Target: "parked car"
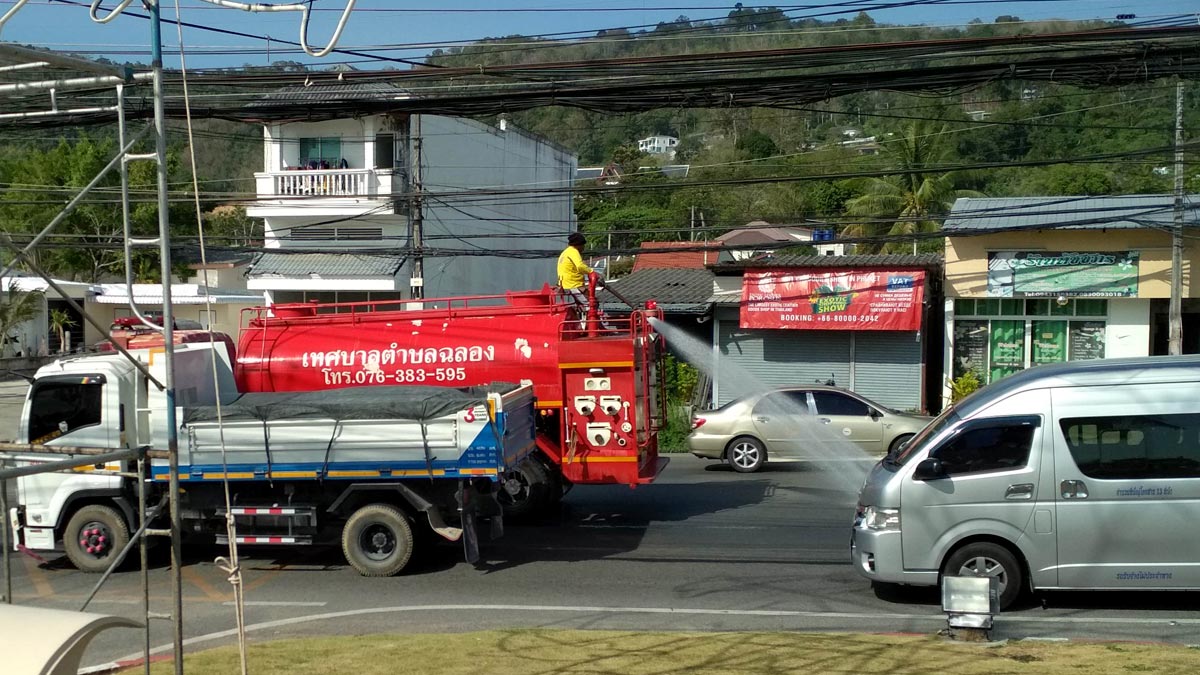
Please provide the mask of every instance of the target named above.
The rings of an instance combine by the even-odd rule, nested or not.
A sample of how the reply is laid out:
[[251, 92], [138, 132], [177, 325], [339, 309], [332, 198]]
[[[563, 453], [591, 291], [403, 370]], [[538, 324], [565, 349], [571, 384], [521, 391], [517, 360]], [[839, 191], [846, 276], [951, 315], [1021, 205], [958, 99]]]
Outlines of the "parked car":
[[800, 458], [834, 459], [833, 454], [846, 454], [845, 446], [847, 442], [867, 452], [879, 454], [895, 451], [929, 422], [929, 417], [895, 411], [850, 391], [831, 386], [814, 385], [770, 390], [741, 397], [715, 410], [695, 412], [692, 416], [692, 430], [687, 440], [690, 451], [697, 457], [727, 461], [736, 472], [756, 472], [773, 454], [777, 459]]

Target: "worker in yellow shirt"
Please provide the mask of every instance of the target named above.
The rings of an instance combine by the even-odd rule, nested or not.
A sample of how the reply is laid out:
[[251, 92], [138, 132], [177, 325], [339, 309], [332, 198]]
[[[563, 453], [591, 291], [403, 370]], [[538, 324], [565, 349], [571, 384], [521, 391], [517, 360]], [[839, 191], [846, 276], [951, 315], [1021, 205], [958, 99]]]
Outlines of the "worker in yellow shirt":
[[559, 256], [557, 268], [559, 286], [577, 303], [582, 323], [586, 328], [586, 318], [589, 308], [585, 285], [586, 277], [594, 271], [583, 262], [582, 252], [586, 244], [586, 238], [581, 233], [575, 232], [568, 236], [566, 247]]

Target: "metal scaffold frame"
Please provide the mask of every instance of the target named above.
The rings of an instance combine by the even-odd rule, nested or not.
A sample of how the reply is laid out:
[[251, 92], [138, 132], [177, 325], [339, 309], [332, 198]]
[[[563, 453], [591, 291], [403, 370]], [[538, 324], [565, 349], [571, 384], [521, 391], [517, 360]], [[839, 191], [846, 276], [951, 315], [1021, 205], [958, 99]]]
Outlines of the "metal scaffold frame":
[[[152, 3], [152, 38], [155, 48], [151, 72], [144, 73], [8, 44], [0, 44], [0, 58], [16, 63], [0, 66], [0, 78], [15, 76], [16, 81], [0, 84], [0, 95], [6, 103], [0, 109], [0, 127], [41, 118], [95, 111], [116, 113], [119, 152], [23, 249], [14, 244], [8, 235], [0, 233], [0, 243], [14, 254], [12, 262], [0, 269], [0, 279], [19, 263], [41, 277], [104, 336], [111, 337], [108, 328], [97, 323], [38, 266], [29, 253], [62, 222], [115, 167], [120, 171], [127, 278], [132, 313], [150, 329], [162, 332], [164, 343], [164, 376], [161, 382], [152, 376], [144, 364], [115, 342], [113, 346], [165, 394], [168, 449], [165, 453], [139, 448], [123, 449], [33, 445], [0, 444], [0, 452], [8, 461], [20, 457], [24, 466], [0, 469], [0, 511], [4, 512], [3, 542], [4, 599], [12, 604], [11, 571], [12, 540], [9, 529], [7, 480], [38, 473], [69, 470], [109, 462], [123, 462], [124, 469], [117, 474], [138, 479], [138, 530], [97, 583], [79, 611], [85, 608], [137, 541], [140, 551], [144, 622], [143, 657], [145, 672], [149, 672], [151, 619], [167, 618], [173, 623], [174, 671], [182, 674], [183, 640], [181, 580], [181, 551], [178, 500], [178, 434], [175, 416], [174, 353], [166, 149], [160, 28], [157, 3]], [[150, 161], [157, 164], [158, 238], [135, 241], [131, 236], [128, 173], [129, 162]], [[161, 325], [149, 320], [133, 301], [130, 257], [134, 245], [158, 246], [161, 264], [163, 309]], [[171, 611], [165, 614], [150, 612], [146, 541], [148, 536], [167, 536], [171, 543]], [[154, 91], [155, 124], [127, 138], [125, 114], [125, 87], [149, 83]], [[151, 509], [146, 502], [149, 457], [166, 458], [169, 463], [169, 491], [165, 499]], [[107, 87], [112, 87], [111, 104], [59, 106], [62, 98], [90, 99]], [[152, 129], [154, 137], [154, 153], [131, 152]], [[148, 527], [165, 507], [169, 510], [170, 527], [161, 530]], [[70, 459], [46, 462], [38, 458], [50, 454], [67, 454]], [[3, 107], [21, 107], [20, 111], [5, 111]], [[127, 470], [136, 463], [136, 472]]]

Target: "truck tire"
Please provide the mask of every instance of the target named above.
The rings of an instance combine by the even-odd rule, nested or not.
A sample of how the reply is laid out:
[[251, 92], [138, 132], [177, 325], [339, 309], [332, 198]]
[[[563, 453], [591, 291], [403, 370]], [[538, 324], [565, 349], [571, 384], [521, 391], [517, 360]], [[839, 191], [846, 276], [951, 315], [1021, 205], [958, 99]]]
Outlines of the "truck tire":
[[130, 539], [129, 529], [124, 519], [116, 509], [98, 504], [91, 504], [78, 509], [69, 520], [63, 533], [64, 548], [68, 557], [78, 570], [89, 573], [100, 573], [107, 570], [120, 552], [128, 543]]
[[548, 480], [548, 484], [546, 504], [548, 509], [554, 509], [560, 504], [568, 488], [565, 483], [565, 479], [559, 466], [541, 453], [534, 454], [535, 461], [539, 462], [545, 470]]
[[545, 511], [551, 501], [550, 491], [552, 487], [549, 471], [540, 461], [533, 457], [527, 457], [515, 467], [501, 476], [500, 488], [497, 493], [497, 497], [503, 509], [505, 516], [516, 519], [527, 518]]
[[942, 577], [959, 576], [996, 577], [998, 581], [999, 605], [1002, 612], [1009, 609], [1024, 592], [1024, 572], [1017, 558], [1004, 546], [989, 542], [975, 542], [964, 546], [956, 551], [947, 559], [942, 571]]
[[347, 521], [342, 531], [342, 549], [347, 562], [363, 576], [372, 577], [384, 577], [396, 575], [408, 564], [413, 552], [413, 534], [407, 518], [399, 509], [387, 504], [376, 503], [363, 506], [356, 510]]

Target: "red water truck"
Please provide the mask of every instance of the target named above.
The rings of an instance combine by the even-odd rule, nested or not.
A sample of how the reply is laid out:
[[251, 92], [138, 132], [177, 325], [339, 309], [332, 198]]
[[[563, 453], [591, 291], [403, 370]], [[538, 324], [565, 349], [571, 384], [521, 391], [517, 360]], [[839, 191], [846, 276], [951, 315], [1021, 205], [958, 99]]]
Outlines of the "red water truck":
[[664, 423], [661, 362], [666, 348], [650, 322], [662, 315], [652, 302], [622, 318], [601, 318], [596, 309], [596, 278], [586, 286], [590, 309], [584, 314], [570, 297], [552, 287], [497, 295], [382, 302], [281, 304], [245, 310], [234, 369], [240, 392], [308, 391], [376, 385], [422, 385], [471, 386], [503, 381], [532, 381], [538, 412], [537, 452], [504, 479], [501, 500], [510, 515], [532, 515], [552, 508], [573, 484], [623, 484], [631, 486], [652, 482], [669, 461], [658, 454], [658, 432]]

